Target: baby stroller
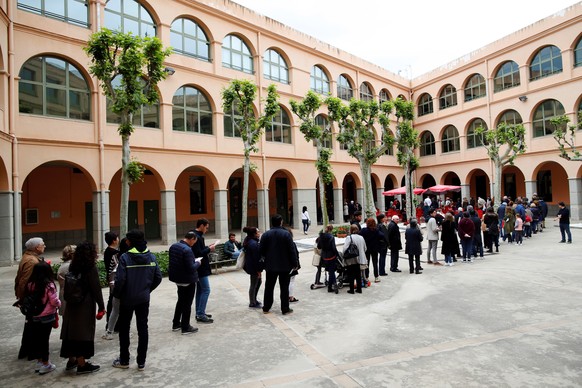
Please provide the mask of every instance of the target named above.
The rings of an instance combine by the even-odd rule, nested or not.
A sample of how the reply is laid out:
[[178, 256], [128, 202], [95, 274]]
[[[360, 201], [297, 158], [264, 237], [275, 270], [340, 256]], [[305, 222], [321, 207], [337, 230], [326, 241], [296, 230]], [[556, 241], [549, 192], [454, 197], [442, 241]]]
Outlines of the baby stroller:
[[337, 271], [336, 280], [336, 292], [344, 286], [344, 284], [348, 284], [348, 277], [346, 268], [342, 253], [338, 251], [338, 255], [336, 259], [336, 273]]

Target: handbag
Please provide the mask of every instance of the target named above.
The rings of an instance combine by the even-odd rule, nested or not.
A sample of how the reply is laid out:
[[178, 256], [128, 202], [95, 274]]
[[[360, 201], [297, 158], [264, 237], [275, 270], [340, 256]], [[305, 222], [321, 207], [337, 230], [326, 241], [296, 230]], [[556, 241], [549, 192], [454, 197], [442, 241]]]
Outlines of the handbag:
[[318, 267], [320, 266], [321, 258], [321, 250], [316, 247], [314, 247], [314, 252], [312, 260], [312, 265]]
[[359, 251], [358, 247], [354, 244], [352, 239], [350, 235], [350, 244], [346, 250], [345, 250], [343, 255], [344, 259], [346, 259], [355, 258], [359, 256]]
[[245, 256], [245, 251], [243, 248], [240, 253], [237, 259], [236, 265], [236, 269], [243, 269], [245, 262], [246, 254]]

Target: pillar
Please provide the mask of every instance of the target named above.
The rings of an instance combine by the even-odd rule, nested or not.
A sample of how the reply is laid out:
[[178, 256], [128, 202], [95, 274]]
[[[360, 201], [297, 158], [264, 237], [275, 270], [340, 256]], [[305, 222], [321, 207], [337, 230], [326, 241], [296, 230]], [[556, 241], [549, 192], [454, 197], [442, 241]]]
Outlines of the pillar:
[[534, 192], [535, 193], [537, 190], [537, 181], [527, 181], [526, 179], [525, 184], [525, 191], [526, 189], [525, 197], [526, 197], [531, 201]]
[[177, 232], [176, 217], [175, 194], [175, 190], [160, 190], [161, 204], [161, 237], [163, 245], [169, 245], [178, 240]]
[[376, 208], [377, 208], [382, 212], [386, 211], [385, 206], [385, 198], [383, 194], [384, 190], [383, 188], [377, 188], [376, 204]]
[[569, 205], [570, 207], [571, 219], [577, 221], [582, 221], [582, 178], [570, 178], [569, 181], [570, 203]]
[[[356, 191], [356, 199], [358, 203], [362, 206], [362, 209], [366, 209], [365, 208], [364, 199], [364, 189], [362, 188], [357, 188]], [[363, 210], [362, 210], [362, 212], [365, 211]]]
[[14, 206], [13, 204], [14, 192], [2, 192], [0, 195], [0, 229], [2, 232], [0, 235], [0, 266], [11, 266], [15, 257], [15, 252], [20, 250], [19, 246], [15, 246], [14, 231], [14, 226], [15, 222], [14, 217]]
[[333, 189], [334, 193], [334, 223], [339, 225], [340, 224], [344, 223], [343, 218], [343, 206], [344, 201], [343, 196], [343, 189], [341, 188], [335, 188]]
[[465, 185], [460, 185], [461, 187], [461, 198], [465, 198], [470, 199], [470, 185], [464, 184]]
[[316, 198], [317, 192], [315, 188], [309, 189], [292, 189], [294, 218], [296, 226], [296, 229], [302, 229], [301, 217], [302, 211], [303, 206], [306, 206], [313, 225], [317, 225], [317, 205]]
[[96, 191], [92, 193], [93, 221], [93, 240], [97, 246], [99, 252], [103, 251], [106, 248], [104, 238], [104, 234], [110, 230], [109, 191], [105, 190], [106, 191]]
[[227, 194], [227, 190], [214, 190], [215, 216], [215, 233], [218, 238], [223, 239], [227, 239], [229, 231], [228, 228], [228, 215]]
[[258, 227], [260, 231], [264, 232], [270, 228], [270, 223], [269, 219], [270, 217], [269, 213], [268, 196], [269, 192], [268, 189], [257, 189], [257, 199], [258, 221]]

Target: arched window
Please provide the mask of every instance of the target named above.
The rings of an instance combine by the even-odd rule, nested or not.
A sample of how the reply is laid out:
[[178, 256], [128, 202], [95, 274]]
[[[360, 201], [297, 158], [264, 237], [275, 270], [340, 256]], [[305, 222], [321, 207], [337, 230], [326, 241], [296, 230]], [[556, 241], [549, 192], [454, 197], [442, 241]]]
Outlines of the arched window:
[[506, 110], [500, 117], [498, 123], [505, 123], [509, 125], [515, 125], [523, 123], [523, 121], [520, 115], [517, 111], [513, 110]]
[[170, 33], [170, 39], [171, 45], [174, 51], [180, 54], [191, 56], [198, 59], [206, 61], [210, 61], [210, 42], [206, 34], [198, 24], [192, 20], [184, 18], [179, 18], [172, 23]]
[[344, 75], [340, 75], [338, 79], [337, 88], [337, 97], [343, 100], [348, 101], [353, 97], [353, 89], [348, 79]]
[[[534, 137], [539, 137], [552, 134], [556, 128], [550, 122], [550, 120], [558, 116], [564, 115], [565, 111], [563, 105], [558, 101], [553, 99], [549, 99], [542, 102], [535, 111], [532, 122], [533, 131]], [[566, 125], [564, 125], [563, 130], [566, 130]]]
[[132, 0], [110, 0], [106, 2], [105, 13], [105, 27], [114, 30], [118, 30], [126, 33], [131, 32], [135, 35], [144, 37], [147, 36], [156, 36], [156, 26], [151, 16], [148, 12], [139, 2]]
[[18, 8], [30, 12], [63, 21], [82, 27], [89, 27], [89, 15], [87, 1], [85, 0], [30, 0], [18, 0]]
[[229, 35], [224, 38], [222, 48], [222, 61], [223, 67], [229, 68], [251, 74], [254, 74], [254, 69], [253, 58], [250, 49], [242, 39], [234, 35]]
[[368, 102], [373, 100], [373, 93], [371, 87], [365, 82], [363, 82], [360, 86], [360, 100]]
[[87, 82], [77, 67], [62, 59], [46, 56], [33, 58], [24, 63], [19, 74], [19, 112], [40, 115], [61, 117], [72, 119], [91, 120], [91, 93]]
[[574, 50], [574, 65], [575, 67], [582, 66], [582, 36], [578, 41], [578, 42]]
[[316, 65], [312, 67], [310, 79], [310, 86], [313, 91], [320, 94], [327, 95], [330, 91], [330, 85], [329, 80], [326, 74], [321, 67]]
[[436, 154], [435, 139], [431, 132], [427, 131], [422, 134], [420, 141], [420, 156], [425, 156], [434, 155]]
[[291, 144], [291, 126], [289, 117], [287, 113], [284, 109], [280, 109], [273, 119], [270, 125], [266, 126], [266, 140], [271, 142], [275, 142]]
[[[142, 105], [140, 111], [134, 114], [132, 124], [135, 126], [154, 128], [160, 128], [159, 109], [159, 102], [152, 105]], [[114, 123], [118, 124], [121, 123], [121, 116], [112, 111], [111, 106], [111, 101], [107, 98], [107, 117], [106, 119], [108, 123]], [[121, 76], [117, 76], [112, 83], [113, 87], [116, 88], [120, 86], [122, 78]]]
[[390, 100], [390, 96], [389, 92], [385, 89], [382, 89], [379, 94], [379, 103], [381, 104]]
[[476, 134], [476, 128], [482, 127], [487, 131], [487, 125], [481, 118], [476, 118], [470, 123], [467, 133], [467, 148], [469, 149], [479, 147], [483, 145], [483, 137]]
[[421, 96], [418, 103], [418, 116], [420, 117], [428, 114], [433, 113], [433, 100], [431, 95], [427, 93], [425, 93], [421, 95]]
[[272, 49], [268, 49], [265, 53], [263, 61], [263, 65], [264, 71], [263, 76], [267, 79], [285, 84], [289, 84], [289, 71], [288, 66], [285, 60], [277, 51]]
[[446, 153], [460, 150], [460, 146], [459, 135], [458, 130], [452, 125], [448, 125], [443, 133], [441, 142], [442, 148], [442, 153]]
[[439, 109], [443, 110], [444, 109], [457, 105], [457, 95], [456, 88], [450, 84], [445, 86], [440, 95], [439, 100]]
[[486, 85], [484, 77], [480, 74], [475, 74], [471, 76], [465, 86], [464, 93], [465, 95], [464, 100], [465, 102], [469, 101], [486, 96]]
[[223, 119], [224, 127], [224, 137], [241, 137], [240, 129], [237, 124], [242, 121], [243, 117], [238, 108], [238, 102], [233, 103], [230, 112], [224, 112], [224, 121]]
[[[323, 140], [322, 145], [324, 148], [328, 148], [331, 149], [332, 147], [332, 137], [331, 128], [329, 122], [329, 120], [324, 116], [320, 114], [315, 117], [315, 124], [323, 129], [324, 131], [325, 136]], [[314, 140], [313, 144], [316, 145]]]
[[538, 52], [533, 59], [530, 65], [530, 80], [534, 80], [561, 72], [563, 68], [562, 63], [562, 57], [559, 48], [555, 46], [547, 46], [538, 51]]
[[499, 92], [509, 88], [515, 87], [520, 85], [520, 77], [519, 68], [516, 62], [512, 61], [506, 61], [501, 65], [494, 78], [494, 92]]
[[196, 88], [189, 86], [185, 86], [179, 88], [174, 95], [172, 101], [173, 105], [172, 114], [173, 131], [179, 131], [192, 132], [204, 134], [213, 134], [212, 121], [212, 111], [208, 100], [204, 94]]

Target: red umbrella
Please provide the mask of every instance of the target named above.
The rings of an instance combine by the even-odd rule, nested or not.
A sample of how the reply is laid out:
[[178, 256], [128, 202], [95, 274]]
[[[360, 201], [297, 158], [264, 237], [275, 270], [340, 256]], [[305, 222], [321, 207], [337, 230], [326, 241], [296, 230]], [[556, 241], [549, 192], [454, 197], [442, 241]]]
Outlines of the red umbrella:
[[[386, 191], [382, 193], [385, 196], [406, 195], [406, 186], [404, 186], [399, 188]], [[425, 190], [421, 188], [413, 188], [413, 193], [417, 195], [424, 194]]]
[[455, 192], [459, 192], [461, 190], [461, 186], [447, 185], [436, 185], [426, 189], [426, 193], [429, 194], [438, 194], [447, 192], [451, 191]]

